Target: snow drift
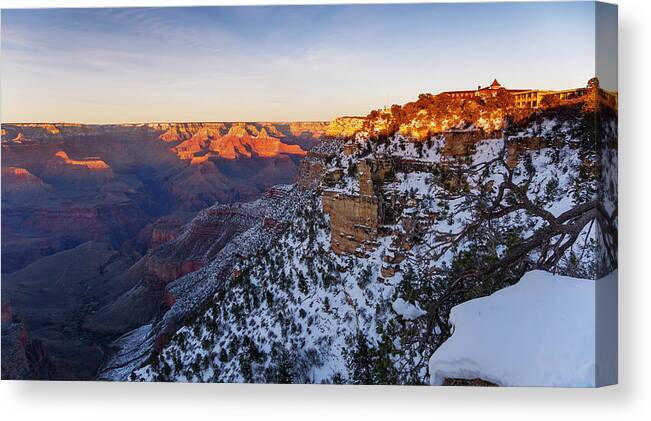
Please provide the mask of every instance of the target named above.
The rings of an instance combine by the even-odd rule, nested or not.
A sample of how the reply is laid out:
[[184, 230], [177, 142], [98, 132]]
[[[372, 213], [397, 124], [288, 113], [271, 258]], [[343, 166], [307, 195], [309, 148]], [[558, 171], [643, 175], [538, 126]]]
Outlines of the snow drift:
[[473, 379], [478, 378], [503, 386], [595, 387], [595, 286], [598, 281], [561, 276], [542, 271], [532, 271], [525, 274], [517, 284], [499, 291], [489, 296], [465, 302], [453, 308], [450, 315], [450, 322], [454, 327], [454, 333], [431, 357], [429, 367], [432, 384], [440, 385], [445, 378]]

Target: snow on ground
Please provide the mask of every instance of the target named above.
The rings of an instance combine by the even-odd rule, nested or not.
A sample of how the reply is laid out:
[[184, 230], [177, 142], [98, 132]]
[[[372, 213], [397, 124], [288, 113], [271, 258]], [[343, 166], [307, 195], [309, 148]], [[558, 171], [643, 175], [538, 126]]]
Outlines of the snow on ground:
[[413, 320], [426, 314], [426, 312], [419, 307], [413, 304], [408, 302], [401, 298], [399, 298], [393, 302], [392, 307], [395, 312], [403, 318], [407, 320]]
[[431, 187], [431, 181], [432, 175], [428, 172], [414, 172], [410, 173], [399, 173], [396, 175], [397, 181], [386, 186], [387, 189], [393, 191], [397, 191], [404, 194], [413, 190], [417, 196], [421, 197], [427, 194]]
[[[392, 366], [388, 378], [385, 370], [365, 382], [428, 383], [427, 359], [434, 384], [440, 384], [445, 377], [480, 378], [504, 385], [594, 386], [594, 281], [560, 277], [544, 272], [529, 272], [517, 285], [455, 307], [450, 320], [457, 332], [434, 353], [417, 345], [432, 291], [419, 285], [422, 274], [448, 270], [461, 253], [472, 248], [474, 239], [463, 238], [455, 248], [431, 250], [445, 232], [458, 237], [476, 217], [472, 201], [478, 197], [496, 200], [500, 186], [512, 170], [514, 183], [526, 185], [530, 201], [542, 204], [554, 215], [559, 215], [583, 200], [577, 188], [588, 184], [578, 177], [584, 166], [581, 150], [569, 136], [560, 145], [523, 148], [510, 152], [504, 139], [484, 139], [473, 145], [474, 151], [463, 158], [444, 154], [444, 135], [418, 144], [397, 134], [388, 142], [368, 143], [368, 139], [357, 139], [363, 145], [350, 157], [319, 161], [326, 170], [342, 177], [336, 184], [324, 183], [322, 189], [349, 195], [359, 195], [359, 179], [351, 165], [367, 160], [389, 158], [404, 164], [381, 187], [385, 195], [395, 200], [395, 221], [383, 229], [366, 256], [336, 255], [330, 248], [330, 226], [317, 193], [288, 192], [288, 199], [297, 194], [292, 206], [281, 205], [268, 216], [287, 223], [287, 229], [277, 237], [258, 236], [262, 222], [236, 238], [235, 252], [247, 244], [257, 246], [233, 261], [236, 269], [212, 301], [204, 290], [214, 294], [217, 277], [207, 273], [224, 273], [221, 258], [179, 282], [195, 309], [206, 300], [211, 305], [178, 331], [163, 349], [134, 372], [135, 380], [160, 380], [238, 382], [279, 382], [279, 373], [291, 373], [291, 382], [331, 383], [360, 381], [352, 365], [360, 332], [375, 356], [374, 368]], [[546, 224], [545, 219], [521, 209], [492, 222], [492, 227], [527, 239]], [[583, 263], [595, 261], [585, 246], [594, 240], [596, 227], [588, 226], [572, 249], [582, 266], [566, 273], [583, 273]], [[385, 260], [402, 258], [393, 277], [379, 277]], [[403, 241], [415, 232], [420, 236], [412, 247], [401, 250]], [[265, 208], [242, 204], [244, 212], [261, 216]], [[545, 122], [526, 136], [538, 136], [552, 124]], [[168, 314], [175, 315], [174, 307], [188, 308], [187, 300], [178, 300]], [[496, 245], [500, 257], [509, 250], [505, 243]], [[508, 168], [501, 158], [515, 158], [515, 167]], [[531, 253], [531, 261], [538, 261], [537, 250]], [[176, 283], [170, 287], [172, 293], [180, 288]]]
[[432, 384], [441, 384], [445, 378], [482, 379], [504, 386], [595, 387], [595, 285], [598, 281], [559, 276], [543, 271], [532, 271], [525, 274], [516, 285], [503, 289], [489, 296], [465, 302], [453, 308], [449, 319], [454, 328], [454, 333], [431, 357], [429, 367]]

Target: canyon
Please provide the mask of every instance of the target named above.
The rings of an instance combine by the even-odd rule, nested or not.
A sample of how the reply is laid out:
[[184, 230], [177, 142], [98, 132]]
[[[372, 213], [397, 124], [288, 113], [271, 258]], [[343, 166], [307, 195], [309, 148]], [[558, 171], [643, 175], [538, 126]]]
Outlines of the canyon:
[[[163, 317], [132, 331], [116, 343], [119, 350], [100, 374], [100, 379], [144, 381], [394, 384], [428, 384], [433, 381], [427, 362], [435, 350], [450, 337], [449, 311], [452, 306], [499, 291], [518, 281], [531, 267], [593, 280], [617, 265], [615, 255], [602, 254], [597, 244], [613, 244], [615, 199], [612, 189], [603, 192], [605, 232], [597, 235], [591, 231], [602, 156], [611, 166], [616, 147], [616, 110], [595, 102], [590, 93], [578, 101], [526, 109], [476, 98], [425, 97], [405, 106], [381, 110], [355, 123], [345, 136], [325, 140], [308, 152], [299, 169], [295, 183], [280, 206], [292, 219], [275, 224], [281, 232], [264, 234], [266, 246], [252, 249], [239, 242], [229, 270], [220, 259], [169, 284], [168, 289], [178, 299]], [[202, 305], [187, 305], [198, 300], [181, 284], [210, 287]], [[450, 379], [445, 384], [484, 384], [488, 379]], [[410, 132], [407, 127], [427, 127], [427, 132]], [[345, 120], [338, 120], [337, 127], [344, 131]]]
[[273, 186], [294, 181], [301, 161], [325, 135], [329, 123], [319, 122], [254, 123], [163, 123], [108, 125], [55, 124], [2, 124], [2, 270], [3, 354], [13, 358], [3, 361], [3, 378], [49, 378], [86, 379], [96, 376], [99, 365], [111, 351], [107, 345], [122, 334], [166, 312], [176, 299], [165, 290], [169, 283], [208, 264], [232, 239], [258, 222], [273, 232], [274, 218], [263, 218], [261, 211], [237, 204], [253, 200], [272, 201], [284, 196], [283, 190]]
[[257, 198], [267, 187], [292, 181], [300, 161], [314, 144], [324, 136], [328, 125], [322, 122], [302, 122], [298, 123], [166, 123], [111, 125], [45, 124], [2, 124], [2, 241], [3, 273], [13, 272], [42, 257], [91, 241], [106, 241], [112, 248], [145, 251], [148, 241], [146, 227], [162, 217], [178, 218], [180, 214], [196, 212], [217, 202], [226, 203]]
[[[555, 212], [573, 204], [584, 206], [595, 179], [592, 113], [596, 105], [587, 94], [582, 100], [536, 109], [517, 108], [503, 98], [456, 98], [422, 95], [412, 103], [374, 111], [364, 117], [340, 117], [331, 122], [277, 123], [162, 123], [96, 126], [65, 124], [5, 124], [2, 128], [2, 248], [3, 256], [2, 309], [3, 378], [220, 381], [279, 381], [278, 367], [290, 365], [294, 382], [355, 382], [349, 359], [358, 349], [359, 332], [369, 330], [368, 343], [382, 344], [384, 352], [408, 362], [410, 372], [396, 373], [389, 359], [377, 363], [391, 373], [363, 381], [420, 384], [428, 381], [424, 364], [438, 342], [417, 345], [426, 327], [421, 316], [442, 287], [423, 281], [424, 273], [447, 274], [470, 261], [464, 253], [490, 236], [489, 253], [513, 247], [512, 237], [522, 238], [540, 222], [536, 213], [511, 219], [507, 212], [490, 224], [492, 232], [470, 218], [480, 212], [464, 208], [485, 195], [501, 200], [496, 183], [503, 182], [511, 172], [529, 173], [537, 186], [559, 177], [561, 185], [531, 191], [541, 201], [547, 201]], [[593, 252], [581, 251], [580, 267], [554, 266], [563, 271], [586, 271]], [[610, 136], [617, 115], [605, 108], [603, 132]], [[476, 236], [459, 238], [459, 247], [447, 245], [453, 229]], [[487, 284], [471, 292], [482, 295], [496, 286]], [[445, 340], [444, 321], [433, 341]], [[589, 244], [582, 236], [575, 244]], [[216, 370], [201, 370], [207, 364]]]

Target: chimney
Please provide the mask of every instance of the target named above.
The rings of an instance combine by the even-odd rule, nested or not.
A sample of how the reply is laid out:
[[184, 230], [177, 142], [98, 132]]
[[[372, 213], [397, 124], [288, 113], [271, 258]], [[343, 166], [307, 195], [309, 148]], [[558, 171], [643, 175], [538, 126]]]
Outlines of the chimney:
[[478, 85], [477, 90], [481, 90], [481, 85]]

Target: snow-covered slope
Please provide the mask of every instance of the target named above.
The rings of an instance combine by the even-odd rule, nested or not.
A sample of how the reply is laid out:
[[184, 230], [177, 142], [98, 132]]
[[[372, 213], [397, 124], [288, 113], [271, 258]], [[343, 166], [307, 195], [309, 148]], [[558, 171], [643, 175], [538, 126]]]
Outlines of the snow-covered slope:
[[526, 273], [516, 285], [501, 290], [489, 296], [468, 301], [452, 308], [449, 321], [455, 327], [452, 336], [438, 348], [430, 360], [429, 367], [432, 384], [441, 384], [445, 378], [470, 379], [482, 379], [503, 386], [536, 386], [595, 387], [595, 286], [598, 281], [561, 276], [538, 270]]
[[[335, 142], [305, 162], [302, 172], [310, 181], [300, 180], [290, 195], [296, 197], [284, 231], [251, 253], [235, 255], [231, 272], [220, 271], [220, 287], [201, 304], [195, 300], [196, 311], [174, 332], [159, 341], [154, 352], [138, 364], [128, 378], [143, 381], [268, 382], [382, 384], [431, 384], [430, 357], [450, 336], [449, 310], [455, 305], [496, 292], [517, 282], [525, 272], [538, 268], [577, 278], [594, 278], [597, 241], [594, 204], [599, 168], [590, 122], [580, 107], [542, 112], [499, 133], [475, 131], [447, 133], [419, 142], [398, 133], [376, 141], [360, 135], [343, 143]], [[204, 268], [188, 285], [199, 289], [219, 263]]]

